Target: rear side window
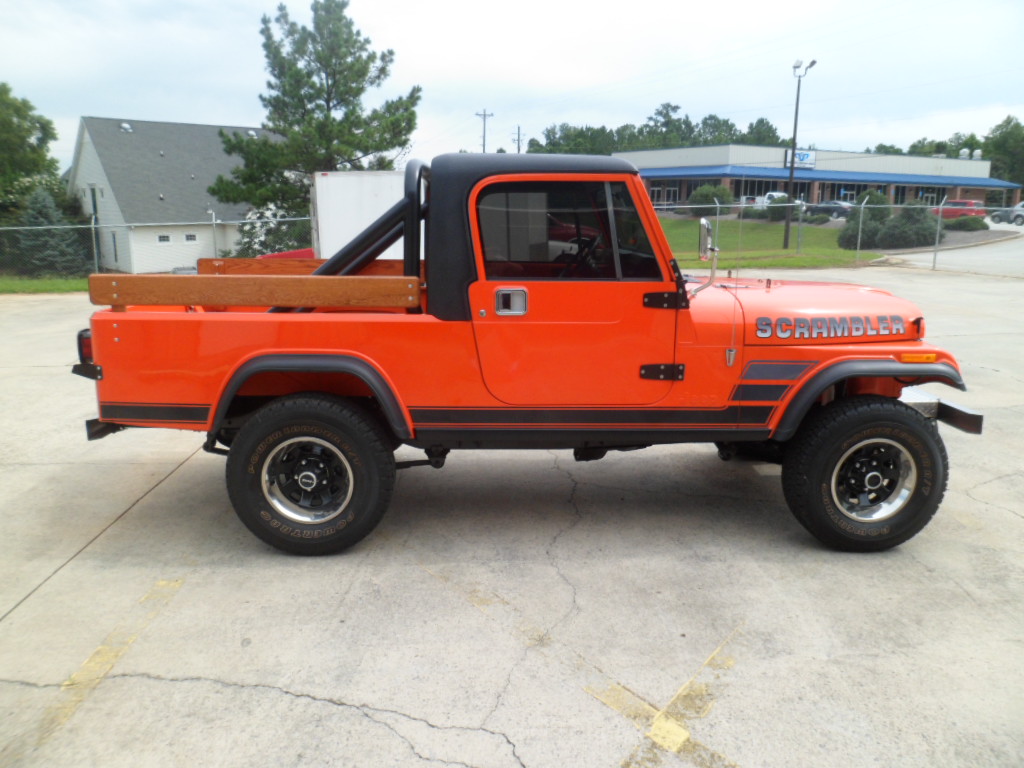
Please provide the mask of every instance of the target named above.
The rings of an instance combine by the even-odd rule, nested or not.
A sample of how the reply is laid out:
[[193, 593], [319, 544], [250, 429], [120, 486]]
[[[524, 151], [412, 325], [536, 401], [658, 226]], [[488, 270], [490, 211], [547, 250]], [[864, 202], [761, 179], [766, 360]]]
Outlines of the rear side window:
[[478, 198], [477, 211], [484, 254], [486, 276], [490, 279], [512, 278], [522, 280], [662, 280], [662, 274], [646, 231], [626, 184], [619, 182], [510, 182], [489, 186]]

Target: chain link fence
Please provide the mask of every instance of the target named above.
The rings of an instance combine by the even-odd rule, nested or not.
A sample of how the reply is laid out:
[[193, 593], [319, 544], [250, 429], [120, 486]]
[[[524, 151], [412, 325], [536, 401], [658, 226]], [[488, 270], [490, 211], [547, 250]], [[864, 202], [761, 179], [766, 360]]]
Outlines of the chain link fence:
[[[246, 258], [312, 247], [312, 231], [310, 218], [266, 219], [226, 222], [212, 219], [204, 222], [110, 226], [77, 225], [53, 227], [0, 227], [0, 275], [22, 278], [80, 278], [94, 272], [155, 273], [190, 273], [201, 258]], [[775, 222], [784, 220], [786, 208], [790, 208], [795, 250], [801, 251], [801, 231], [807, 227], [835, 229], [839, 246], [853, 251], [938, 245], [950, 231], [988, 229], [991, 218], [965, 217], [938, 218], [928, 206], [869, 205], [827, 209], [801, 203], [788, 205], [781, 201], [770, 205], [737, 203], [718, 207], [681, 205], [659, 206], [661, 215], [684, 218], [704, 216], [712, 219]], [[1024, 227], [1002, 224], [995, 227], [1024, 231]], [[914, 241], [907, 231], [917, 229]], [[908, 208], [915, 211], [906, 222]]]
[[310, 218], [270, 219], [226, 222], [212, 219], [204, 222], [121, 225], [74, 225], [47, 227], [0, 227], [0, 276], [20, 278], [80, 278], [94, 272], [157, 273], [186, 273], [195, 271], [198, 259], [248, 257], [313, 247]]

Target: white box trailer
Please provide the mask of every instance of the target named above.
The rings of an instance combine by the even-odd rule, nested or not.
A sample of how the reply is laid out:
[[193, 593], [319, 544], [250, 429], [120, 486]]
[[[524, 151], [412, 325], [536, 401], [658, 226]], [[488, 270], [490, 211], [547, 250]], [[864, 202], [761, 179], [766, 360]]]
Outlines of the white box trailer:
[[[313, 173], [311, 208], [313, 247], [317, 258], [329, 259], [401, 199], [404, 194], [404, 171], [336, 171]], [[403, 247], [400, 241], [384, 252], [383, 258], [402, 259]]]

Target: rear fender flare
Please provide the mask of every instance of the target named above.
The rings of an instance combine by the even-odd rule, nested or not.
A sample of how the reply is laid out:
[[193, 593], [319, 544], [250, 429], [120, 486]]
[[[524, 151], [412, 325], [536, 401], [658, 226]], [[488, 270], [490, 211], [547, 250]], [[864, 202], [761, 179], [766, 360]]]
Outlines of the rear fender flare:
[[217, 434], [226, 417], [229, 406], [244, 384], [255, 375], [271, 372], [343, 373], [354, 376], [362, 381], [373, 393], [390, 428], [400, 440], [410, 440], [413, 436], [403, 406], [382, 374], [365, 360], [351, 356], [337, 355], [279, 354], [263, 356], [249, 360], [233, 373], [219, 400], [211, 431], [213, 435]]
[[893, 378], [910, 382], [907, 386], [934, 381], [943, 383], [964, 391], [966, 387], [958, 370], [948, 363], [933, 363], [907, 364], [893, 361], [865, 360], [840, 362], [820, 371], [803, 384], [789, 403], [772, 437], [776, 441], [785, 441], [794, 436], [808, 412], [829, 387], [851, 378]]

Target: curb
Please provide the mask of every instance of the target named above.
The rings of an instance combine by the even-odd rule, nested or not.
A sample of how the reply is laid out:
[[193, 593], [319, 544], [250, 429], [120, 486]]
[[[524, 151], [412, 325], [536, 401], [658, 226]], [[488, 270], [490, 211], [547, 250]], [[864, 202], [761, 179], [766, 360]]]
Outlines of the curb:
[[902, 249], [888, 251], [883, 253], [883, 257], [897, 257], [903, 254], [924, 253], [939, 251], [954, 250], [968, 248], [973, 248], [1020, 238], [1024, 237], [1024, 233], [1013, 232], [1009, 232], [1003, 236], [984, 240], [978, 242], [955, 245], [941, 245], [937, 247], [931, 246], [918, 248]]

